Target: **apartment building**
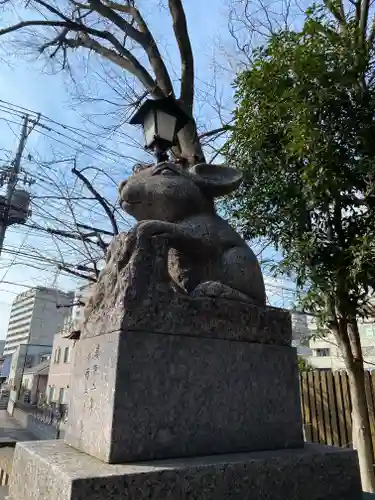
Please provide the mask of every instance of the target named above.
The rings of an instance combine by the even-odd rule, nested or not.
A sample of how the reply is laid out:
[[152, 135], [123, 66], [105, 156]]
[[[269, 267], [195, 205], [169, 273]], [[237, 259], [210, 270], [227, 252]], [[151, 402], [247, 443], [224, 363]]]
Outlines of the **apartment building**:
[[292, 346], [296, 347], [298, 355], [303, 357], [310, 356], [312, 352], [309, 345], [310, 341], [310, 338], [312, 334], [311, 327], [308, 316], [300, 313], [293, 312], [291, 313], [292, 331]]
[[28, 343], [45, 345], [52, 344], [54, 335], [62, 329], [64, 322], [71, 314], [71, 305], [74, 299], [74, 292], [64, 292], [53, 288], [41, 287], [36, 287], [17, 295], [12, 305], [8, 327], [3, 354], [4, 357], [11, 356], [19, 345]]
[[13, 414], [16, 401], [18, 401], [22, 392], [22, 387], [23, 377], [27, 371], [42, 363], [49, 363], [50, 357], [51, 357], [52, 345], [35, 345], [29, 343], [25, 344], [21, 344], [15, 348], [14, 354], [5, 358], [11, 360], [7, 384], [10, 390], [10, 394], [8, 406], [8, 413]]
[[55, 403], [66, 404], [68, 401], [68, 397], [70, 382], [70, 376], [75, 342], [72, 340], [65, 337], [66, 332], [64, 331], [55, 335], [52, 349], [52, 353], [49, 370], [47, 385], [47, 392], [46, 396], [49, 403]]
[[80, 287], [75, 293], [74, 300], [74, 305], [72, 311], [72, 323], [74, 328], [78, 328], [83, 320], [84, 307], [90, 296], [92, 292], [92, 284], [88, 284]]
[[[330, 334], [323, 338], [317, 336], [310, 341], [311, 355], [306, 358], [310, 365], [316, 369], [343, 370], [346, 368], [340, 351], [333, 335]], [[364, 367], [368, 370], [375, 370], [375, 323], [372, 319], [365, 322], [359, 322], [358, 326], [360, 337], [364, 361]]]
[[91, 284], [80, 287], [75, 293], [71, 315], [65, 322], [62, 330], [54, 336], [51, 361], [49, 370], [49, 374], [47, 384], [47, 402], [54, 403], [67, 404], [69, 391], [70, 377], [74, 352], [75, 341], [67, 337], [72, 331], [80, 328], [83, 320], [83, 316], [84, 306], [88, 299], [91, 293]]

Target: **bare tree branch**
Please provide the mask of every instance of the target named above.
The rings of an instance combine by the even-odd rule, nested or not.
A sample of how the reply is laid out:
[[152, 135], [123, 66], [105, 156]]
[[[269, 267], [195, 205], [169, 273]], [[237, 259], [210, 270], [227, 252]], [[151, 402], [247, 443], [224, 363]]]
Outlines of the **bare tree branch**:
[[344, 8], [341, 0], [324, 0], [324, 3], [329, 10], [335, 18], [340, 26], [341, 30], [345, 32], [347, 29], [347, 24], [345, 16]]
[[[41, 14], [45, 19], [28, 20], [0, 30], [0, 35], [5, 35], [29, 26], [54, 28], [61, 32], [52, 35], [48, 41], [41, 46], [40, 51], [48, 50], [51, 59], [61, 53], [62, 67], [71, 70], [67, 57], [69, 49], [83, 48], [93, 52], [134, 76], [136, 81], [142, 85], [148, 94], [156, 98], [160, 98], [170, 95], [175, 96], [172, 80], [163, 57], [147, 22], [132, 0], [119, 1], [103, 0], [66, 0], [66, 5], [71, 5], [71, 12], [63, 11], [56, 7], [59, 3], [51, 0], [32, 0], [40, 9]], [[178, 143], [173, 149], [173, 154], [186, 165], [199, 161], [204, 161], [204, 155], [197, 132], [197, 127], [193, 115], [195, 89], [194, 58], [182, 0], [168, 0], [169, 13], [172, 19], [175, 38], [179, 49], [181, 61], [181, 83], [180, 94], [177, 100], [191, 117], [191, 121], [178, 135]], [[145, 65], [141, 56], [136, 52], [140, 46], [150, 63]], [[142, 93], [133, 89], [134, 95], [139, 97]], [[133, 41], [136, 46], [133, 50]]]
[[143, 46], [146, 42], [144, 35], [128, 22], [121, 16], [117, 14], [114, 10], [109, 7], [105, 5], [99, 0], [89, 0], [89, 3], [92, 9], [115, 24], [123, 33], [131, 38], [135, 41], [140, 45]]
[[94, 283], [97, 281], [96, 278], [93, 277], [89, 275], [85, 275], [69, 268], [61, 264], [58, 267], [58, 269], [62, 270], [67, 273], [80, 278], [90, 281]]
[[90, 10], [92, 9], [90, 5], [79, 2], [75, 0], [70, 0], [77, 8], [86, 10]]
[[120, 44], [112, 35], [108, 34], [113, 44], [119, 49], [121, 48], [121, 54], [107, 48], [86, 34], [82, 34], [78, 39], [65, 39], [65, 43], [71, 48], [84, 47], [90, 49], [128, 71], [138, 78], [141, 83], [148, 89], [150, 93], [156, 97], [163, 97], [164, 95], [154, 80], [147, 71], [131, 53]]
[[118, 234], [119, 232], [118, 226], [114, 215], [105, 199], [104, 199], [94, 187], [90, 181], [79, 171], [73, 166], [72, 172], [83, 182], [86, 187], [93, 195], [98, 201], [103, 208], [109, 219], [111, 223], [113, 230], [114, 234]]
[[370, 0], [360, 0], [361, 9], [360, 10], [360, 20], [359, 24], [360, 32], [360, 36], [362, 37], [362, 41], [361, 45], [363, 45], [366, 39], [367, 31], [368, 20], [370, 4]]
[[54, 7], [49, 3], [48, 3], [43, 0], [34, 0], [34, 2], [40, 5], [46, 9], [53, 14], [67, 22], [71, 22], [71, 19], [63, 14], [63, 13]]
[[188, 113], [192, 115], [193, 111], [194, 97], [194, 59], [190, 39], [188, 32], [186, 18], [181, 0], [169, 0], [169, 7], [173, 22], [173, 26], [176, 40], [179, 48], [181, 60], [181, 90], [180, 99]]
[[201, 139], [211, 137], [222, 133], [228, 131], [232, 130], [234, 128], [229, 124], [228, 124], [221, 127], [199, 134], [199, 139]]
[[[165, 95], [143, 65], [138, 60], [132, 53], [121, 44], [113, 34], [108, 31], [98, 30], [73, 21], [68, 18], [52, 7], [49, 10], [64, 18], [64, 21], [34, 20], [20, 22], [15, 25], [0, 30], [0, 36], [30, 26], [40, 26], [63, 27], [63, 32], [51, 41], [42, 46], [41, 51], [48, 47], [57, 44], [59, 48], [64, 43], [71, 48], [84, 47], [90, 49], [110, 60], [136, 76], [149, 92], [156, 97], [164, 97]], [[87, 35], [95, 36], [109, 41], [118, 53], [106, 47]], [[64, 38], [69, 30], [82, 33], [75, 39]], [[142, 35], [141, 39], [131, 31], [131, 34], [147, 47], [147, 39], [143, 37], [143, 34], [135, 30], [138, 34]], [[96, 10], [98, 9], [97, 4], [107, 9], [100, 1], [94, 1]], [[123, 20], [125, 29], [130, 24]], [[46, 6], [45, 2], [38, 1], [41, 5]], [[162, 60], [159, 53], [161, 63]]]
[[[113, 16], [121, 20], [120, 23], [125, 22], [128, 26], [132, 27], [132, 30], [127, 29], [127, 31], [122, 30], [135, 41], [141, 45], [145, 51], [155, 74], [157, 84], [162, 90], [166, 96], [174, 93], [172, 83], [168, 72], [155, 40], [150, 31], [139, 10], [130, 4], [122, 6], [114, 2], [107, 1], [106, 3], [107, 7], [102, 5], [100, 13], [102, 13], [102, 8], [106, 9], [105, 17], [113, 20]], [[116, 14], [113, 10], [117, 10], [131, 15], [137, 24], [139, 29], [139, 31], [134, 28], [121, 17]], [[95, 0], [95, 4], [100, 3], [100, 0]], [[134, 32], [137, 32], [136, 36], [134, 36]], [[98, 8], [95, 9], [99, 12]]]
[[17, 31], [26, 27], [33, 26], [41, 26], [62, 27], [71, 29], [75, 29], [75, 23], [68, 23], [64, 21], [59, 21], [37, 20], [32, 20], [28, 21], [23, 21], [11, 26], [6, 28], [0, 29], [0, 36], [5, 35], [12, 32]]
[[56, 229], [47, 227], [40, 227], [39, 225], [33, 224], [28, 224], [27, 227], [29, 227], [51, 234], [64, 237], [65, 238], [67, 238], [81, 241], [88, 238], [93, 236], [93, 234], [91, 233], [87, 235], [78, 232], [76, 233], [73, 232], [60, 229]]

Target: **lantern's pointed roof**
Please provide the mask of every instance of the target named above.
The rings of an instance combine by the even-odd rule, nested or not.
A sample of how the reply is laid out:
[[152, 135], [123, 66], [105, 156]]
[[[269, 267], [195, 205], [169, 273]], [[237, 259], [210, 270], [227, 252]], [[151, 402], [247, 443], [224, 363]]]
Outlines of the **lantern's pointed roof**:
[[152, 110], [160, 110], [170, 114], [176, 117], [180, 128], [184, 127], [190, 119], [189, 115], [179, 106], [176, 100], [173, 96], [169, 96], [164, 98], [158, 99], [146, 99], [130, 119], [129, 123], [133, 125], [140, 125], [144, 123], [145, 116]]

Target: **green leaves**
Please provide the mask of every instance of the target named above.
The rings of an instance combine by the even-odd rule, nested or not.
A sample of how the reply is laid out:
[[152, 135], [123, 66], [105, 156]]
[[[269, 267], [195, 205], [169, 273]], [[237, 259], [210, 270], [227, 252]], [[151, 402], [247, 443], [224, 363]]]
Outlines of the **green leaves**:
[[372, 50], [365, 51], [358, 47], [356, 26], [353, 20], [346, 18], [346, 30], [341, 29], [337, 14], [340, 4], [332, 1], [329, 5], [330, 11], [325, 8], [313, 6], [307, 13], [305, 24], [300, 32], [280, 32], [271, 38], [268, 45], [255, 51], [253, 66], [238, 76], [236, 83], [236, 108], [234, 130], [226, 148], [227, 161], [244, 172], [244, 182], [240, 190], [227, 200], [228, 208], [235, 208], [237, 217], [247, 237], [267, 237], [283, 254], [282, 270], [295, 277], [301, 290], [311, 290], [306, 298], [309, 308], [314, 309], [327, 305], [326, 298], [331, 297], [336, 305], [346, 303], [356, 315], [365, 304], [370, 286], [375, 280], [375, 205], [375, 91], [372, 81]]
[[309, 371], [313, 370], [311, 366], [306, 359], [300, 356], [298, 358], [298, 368], [300, 372]]

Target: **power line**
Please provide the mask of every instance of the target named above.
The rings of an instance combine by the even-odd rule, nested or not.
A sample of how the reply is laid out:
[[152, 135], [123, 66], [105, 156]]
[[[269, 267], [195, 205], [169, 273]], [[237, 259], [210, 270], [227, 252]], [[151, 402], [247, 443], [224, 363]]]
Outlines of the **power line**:
[[[12, 255], [17, 254], [22, 256], [23, 255], [26, 257], [30, 256], [31, 259], [34, 260], [43, 262], [48, 263], [52, 265], [55, 265], [60, 263], [58, 260], [54, 259], [49, 259], [45, 257], [32, 256], [31, 257], [29, 253], [25, 253], [17, 252], [17, 250], [8, 250], [4, 247], [4, 253], [8, 253]], [[266, 287], [278, 290], [284, 290], [289, 292], [293, 291], [291, 289], [279, 284], [275, 284], [269, 285], [266, 282]], [[75, 267], [75, 264], [64, 263], [68, 267]], [[267, 276], [264, 277], [267, 279]]]
[[[42, 118], [47, 121], [59, 126], [76, 134], [80, 134], [83, 138], [92, 138], [92, 132], [88, 130], [84, 130], [74, 126], [70, 125], [63, 124], [51, 118], [46, 115], [24, 107], [16, 105], [7, 101], [0, 99], [0, 103], [5, 104], [5, 110], [8, 110], [8, 112], [21, 116], [26, 113], [33, 114]], [[116, 135], [124, 137], [128, 140], [132, 141], [133, 145], [144, 149], [142, 145], [135, 140], [131, 135], [124, 133], [116, 129]], [[12, 108], [19, 108], [15, 109]]]
[[[89, 209], [91, 213], [95, 213], [98, 215], [103, 216], [106, 215], [102, 213], [94, 210], [94, 209], [87, 204], [84, 205], [78, 201], [77, 204], [86, 209]], [[76, 149], [76, 146], [73, 147], [73, 146], [62, 141], [54, 137], [50, 137], [50, 135], [48, 134], [43, 134], [45, 133], [38, 130], [36, 130], [40, 133], [60, 142], [64, 145], [73, 149]], [[54, 183], [46, 179], [36, 175], [37, 174], [31, 174], [32, 177], [40, 179], [43, 182], [47, 182], [51, 184], [49, 185], [54, 185]], [[97, 156], [91, 154], [86, 152], [84, 152], [84, 154], [93, 157], [91, 158], [97, 159]], [[87, 147], [81, 143], [79, 141], [75, 141], [83, 147]], [[113, 153], [113, 151], [106, 149], [102, 148], [104, 152], [108, 151]], [[69, 138], [67, 139], [71, 140], [75, 139]], [[125, 220], [123, 216], [123, 220]]]
[[[43, 257], [39, 256], [30, 256], [29, 254], [16, 251], [12, 251], [4, 249], [4, 253], [8, 253], [11, 255], [24, 256], [30, 259], [44, 264], [49, 265], [55, 268], [62, 265], [67, 268], [69, 269], [73, 269], [76, 267], [76, 263], [72, 264], [73, 263], [62, 262], [55, 259], [50, 259], [44, 256]], [[24, 262], [19, 263], [19, 265], [28, 266], [29, 262], [25, 261], [27, 262], [22, 263]], [[5, 283], [5, 281], [1, 282]]]
[[[32, 113], [38, 117], [38, 126], [65, 138], [84, 148], [95, 147], [95, 150], [102, 154], [110, 155], [116, 157], [137, 162], [137, 159], [128, 155], [124, 155], [100, 144], [99, 144], [92, 140], [92, 134], [81, 130], [76, 127], [71, 127], [51, 119], [42, 114], [30, 110], [30, 113]], [[90, 142], [90, 144], [86, 144], [76, 138], [57, 130], [50, 125], [46, 125], [41, 122], [41, 119], [46, 120], [63, 129], [71, 132], [79, 136], [85, 140]], [[40, 133], [68, 147], [72, 147], [72, 146], [48, 134], [37, 131]], [[18, 122], [4, 118], [0, 118], [5, 121], [18, 125]], [[13, 114], [13, 112], [0, 107], [0, 111], [7, 112], [5, 113]], [[19, 113], [15, 115], [21, 119], [22, 115], [23, 114]], [[31, 123], [35, 120], [31, 119]]]
[[[40, 130], [36, 130], [39, 134], [56, 142], [64, 146], [69, 148], [77, 153], [77, 146], [68, 143]], [[100, 156], [93, 154], [91, 149], [89, 153], [86, 149], [90, 149], [91, 145], [86, 145], [77, 141], [72, 141], [77, 143], [84, 149], [78, 152], [92, 159], [102, 161]], [[104, 149], [101, 153], [103, 158], [105, 156], [106, 161], [117, 162], [119, 157], [127, 160], [131, 160], [135, 162], [137, 161], [135, 158], [122, 155], [120, 153], [116, 154], [117, 158], [113, 158], [106, 156], [113, 153], [107, 153]], [[58, 135], [63, 135], [62, 133]]]
[[[6, 209], [3, 213], [0, 222], [0, 256], [3, 245], [7, 228], [12, 224], [11, 218], [12, 201], [16, 188], [21, 168], [21, 161], [27, 139], [32, 129], [28, 130], [28, 115], [26, 115], [23, 122], [21, 134], [15, 158], [12, 164], [12, 168], [9, 173], [9, 177], [7, 183], [7, 191], [4, 200], [7, 205]], [[28, 217], [25, 213], [25, 219]], [[24, 222], [23, 220], [18, 222]]]
[[2, 283], [10, 270], [14, 264], [19, 254], [26, 242], [29, 236], [30, 230], [26, 233], [26, 234], [22, 241], [20, 246], [19, 247], [18, 251], [16, 251], [12, 260], [10, 264], [8, 265], [6, 270], [3, 275], [0, 279], [0, 284]]
[[[57, 131], [53, 128], [40, 123], [37, 125], [51, 132], [54, 132], [65, 138], [74, 142], [83, 147], [88, 147], [88, 146], [80, 141], [61, 132]], [[136, 159], [132, 157], [124, 155], [108, 148], [101, 145], [96, 145], [97, 148], [105, 154], [110, 154], [116, 156], [117, 158], [120, 157], [128, 160], [130, 159], [136, 161]], [[61, 127], [65, 129], [66, 128], [65, 126], [60, 124]]]
[[[51, 140], [58, 142], [65, 146], [77, 151], [78, 146], [84, 149], [82, 153], [97, 160], [105, 155], [107, 160], [113, 161], [112, 156], [120, 157], [137, 161], [136, 159], [129, 156], [124, 155], [104, 146], [99, 145], [92, 140], [92, 136], [90, 132], [58, 122], [45, 115], [24, 107], [16, 105], [4, 100], [0, 100], [0, 110], [13, 116], [19, 119], [23, 118], [26, 113], [31, 116], [30, 122], [36, 122], [39, 116], [39, 121], [36, 125], [35, 131]], [[65, 221], [55, 216], [36, 203], [34, 205], [45, 214], [40, 217], [51, 220], [59, 224], [63, 224], [67, 227], [74, 225], [71, 221]], [[78, 202], [81, 208], [93, 214], [99, 214], [99, 212], [94, 210], [86, 204], [84, 206]], [[289, 292], [294, 291], [289, 289], [271, 284], [267, 285], [274, 289], [284, 290]], [[53, 181], [48, 181], [46, 178], [32, 174], [42, 182], [53, 185]], [[19, 125], [19, 121], [10, 120], [9, 118], [2, 118], [8, 125], [11, 123]], [[97, 148], [95, 150], [100, 156], [90, 153], [85, 150], [93, 147]], [[68, 143], [57, 138], [54, 133], [66, 139]], [[77, 248], [68, 245], [75, 253], [79, 252]], [[85, 143], [78, 139], [77, 136], [87, 142]], [[39, 130], [39, 127], [43, 128], [46, 132]], [[62, 128], [64, 132], [59, 131], [58, 128]], [[74, 132], [74, 137], [68, 134]], [[36, 230], [43, 230], [40, 228], [32, 228]], [[3, 149], [5, 152], [11, 151]], [[54, 238], [59, 239], [55, 236]]]

